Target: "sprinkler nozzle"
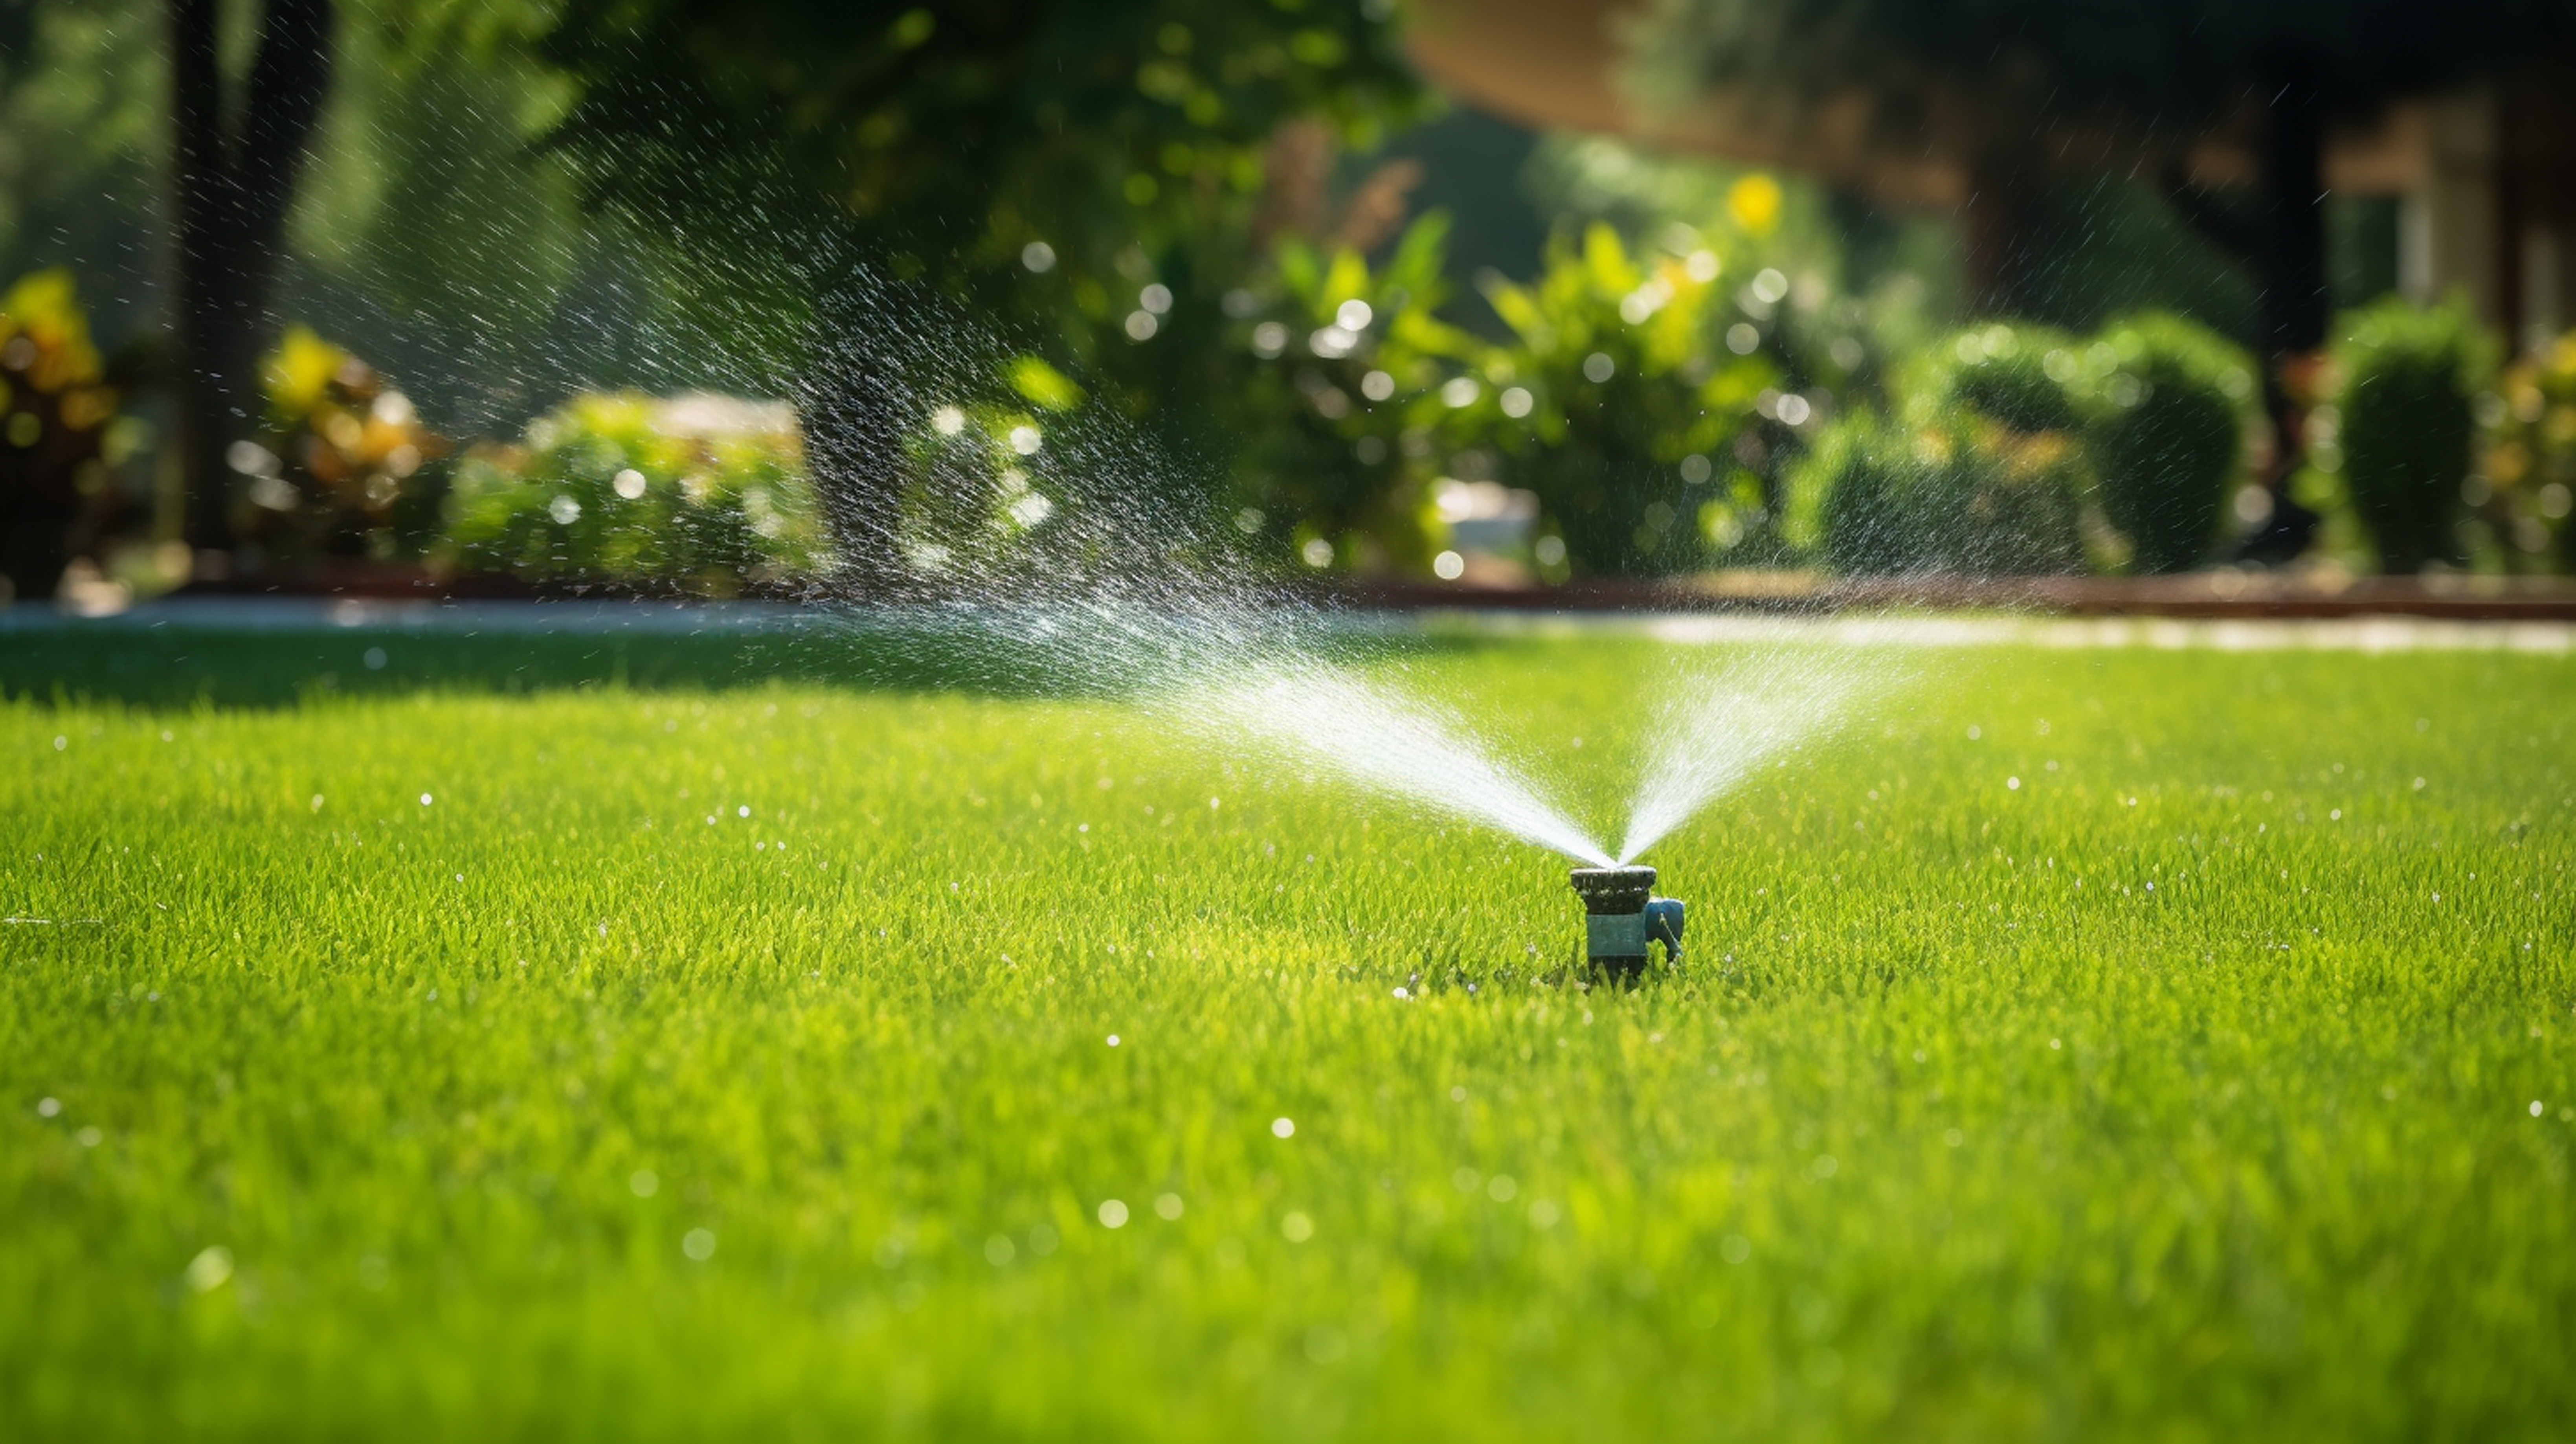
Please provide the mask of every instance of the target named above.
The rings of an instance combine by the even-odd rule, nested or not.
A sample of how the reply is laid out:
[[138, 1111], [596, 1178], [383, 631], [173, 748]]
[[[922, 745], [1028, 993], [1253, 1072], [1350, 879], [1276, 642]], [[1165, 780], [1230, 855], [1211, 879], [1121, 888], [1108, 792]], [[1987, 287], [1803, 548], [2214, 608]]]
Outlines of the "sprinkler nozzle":
[[1652, 941], [1664, 942], [1668, 962], [1679, 962], [1685, 905], [1678, 900], [1652, 896], [1658, 872], [1650, 866], [1572, 869], [1570, 883], [1586, 907], [1587, 957], [1593, 965], [1617, 981], [1632, 983], [1643, 975]]

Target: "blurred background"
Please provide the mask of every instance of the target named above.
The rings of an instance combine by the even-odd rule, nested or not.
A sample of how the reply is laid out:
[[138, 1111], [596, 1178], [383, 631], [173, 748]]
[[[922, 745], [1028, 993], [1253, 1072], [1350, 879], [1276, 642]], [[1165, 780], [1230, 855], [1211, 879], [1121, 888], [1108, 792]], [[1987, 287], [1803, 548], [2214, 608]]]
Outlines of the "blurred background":
[[[1718, 575], [1782, 591], [1878, 576], [2137, 576], [2251, 567], [2443, 577], [2564, 573], [2576, 556], [2576, 5], [2545, 0], [2095, 0], [1006, 0], [924, 5], [735, 0], [0, 0], [0, 588], [99, 612], [171, 591], [857, 593], [984, 574], [1117, 488], [1176, 546], [1286, 575], [1494, 587]], [[1144, 437], [1156, 465], [1112, 464], [1106, 436]]]

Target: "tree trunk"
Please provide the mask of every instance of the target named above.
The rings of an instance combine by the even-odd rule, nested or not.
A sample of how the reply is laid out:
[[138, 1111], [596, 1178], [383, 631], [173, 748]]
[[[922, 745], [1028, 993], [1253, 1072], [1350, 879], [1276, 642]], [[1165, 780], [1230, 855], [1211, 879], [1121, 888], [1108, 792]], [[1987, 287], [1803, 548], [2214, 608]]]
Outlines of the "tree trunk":
[[274, 322], [267, 312], [296, 181], [328, 90], [334, 13], [330, 0], [269, 0], [262, 11], [253, 63], [237, 106], [229, 106], [218, 60], [218, 0], [169, 0], [172, 59], [181, 453], [186, 494], [185, 537], [194, 549], [221, 553], [233, 545], [231, 446], [261, 426], [258, 358]]
[[2326, 285], [2322, 171], [2324, 119], [2314, 63], [2293, 55], [2280, 61], [2264, 83], [2274, 94], [2266, 113], [2261, 151], [2263, 211], [2257, 234], [2256, 264], [2261, 287], [2259, 320], [2265, 356], [2263, 397], [2274, 445], [2262, 479], [2272, 495], [2270, 516], [2241, 546], [2247, 560], [2284, 563], [2305, 551], [2320, 519], [2289, 496], [2289, 483], [2305, 462], [2310, 373], [2328, 330], [2330, 303]]
[[2322, 161], [2324, 133], [2320, 101], [2310, 65], [2289, 63], [2272, 83], [2278, 91], [2266, 117], [2262, 164], [2265, 206], [2260, 245], [2261, 323], [2267, 354], [2266, 404], [2279, 435], [2274, 473], [2285, 479], [2304, 456], [2303, 400], [2287, 374], [2318, 350], [2326, 339], [2330, 307], [2325, 276]]
[[1971, 173], [1972, 194], [1967, 207], [1968, 254], [1967, 265], [1972, 309], [1980, 315], [2013, 315], [2030, 311], [2034, 299], [2036, 248], [2031, 232], [2045, 180], [2034, 157], [2016, 149], [1987, 154], [1978, 160]]

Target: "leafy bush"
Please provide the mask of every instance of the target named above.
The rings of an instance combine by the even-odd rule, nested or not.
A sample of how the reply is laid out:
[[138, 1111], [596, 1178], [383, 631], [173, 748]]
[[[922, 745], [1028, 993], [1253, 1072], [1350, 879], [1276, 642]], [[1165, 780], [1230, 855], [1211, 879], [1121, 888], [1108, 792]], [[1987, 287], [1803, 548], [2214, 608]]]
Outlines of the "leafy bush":
[[[2572, 502], [2576, 502], [2576, 333], [2569, 333], [2544, 350], [2509, 367], [2501, 381], [2482, 469], [2487, 489], [2480, 509], [2502, 535], [2509, 563], [2530, 566], [2549, 554], [2554, 542], [2561, 566], [2576, 566], [2576, 526], [2569, 523]], [[2473, 496], [2481, 483], [2474, 479], [2469, 484]]]
[[448, 444], [421, 423], [409, 400], [356, 355], [300, 326], [290, 328], [264, 363], [263, 378], [273, 450], [248, 441], [235, 443], [228, 460], [249, 481], [239, 532], [275, 557], [293, 560], [318, 555], [390, 555], [398, 548], [397, 519], [416, 537], [427, 525], [418, 502], [426, 500], [423, 466], [445, 453]]
[[2071, 574], [2084, 570], [2085, 554], [2078, 514], [2092, 481], [2077, 437], [2063, 430], [2030, 432], [1974, 419], [1937, 436], [1930, 448], [1936, 457], [1927, 494], [1930, 510], [1922, 522], [1944, 570], [1971, 575], [2021, 576]]
[[2078, 513], [2086, 477], [2079, 446], [2064, 430], [2025, 434], [1974, 414], [1919, 428], [1891, 426], [1861, 412], [1836, 422], [1792, 472], [1793, 541], [1805, 545], [1825, 568], [1840, 575], [2043, 575], [2080, 571], [2084, 556]]
[[2461, 506], [2461, 489], [2470, 471], [2475, 399], [2489, 365], [2489, 342], [2466, 309], [2457, 305], [2421, 311], [2394, 298], [2351, 315], [2333, 353], [2341, 379], [2340, 436], [2345, 478], [2355, 510], [2372, 537], [2383, 571], [2408, 574], [2457, 550], [2450, 526]]
[[1409, 226], [1384, 265], [1373, 272], [1358, 252], [1345, 248], [1328, 259], [1298, 240], [1279, 244], [1273, 278], [1274, 299], [1245, 309], [1243, 337], [1255, 362], [1240, 399], [1251, 419], [1247, 448], [1236, 461], [1241, 502], [1235, 523], [1247, 536], [1285, 538], [1310, 565], [1351, 564], [1373, 550], [1378, 560], [1403, 569], [1425, 567], [1443, 537], [1428, 494], [1440, 460], [1462, 437], [1454, 384], [1483, 346], [1432, 314], [1443, 299], [1443, 219], [1434, 213]]
[[1809, 549], [1828, 571], [1845, 576], [1892, 575], [1923, 569], [1929, 565], [1923, 536], [1915, 525], [1918, 510], [1913, 495], [1921, 469], [1903, 432], [1870, 413], [1855, 411], [1835, 420], [1791, 471], [1790, 540]]
[[66, 566], [97, 528], [110, 501], [107, 455], [114, 446], [118, 399], [109, 388], [69, 271], [56, 268], [27, 275], [0, 298], [0, 596], [50, 597]]
[[2085, 561], [2079, 510], [2092, 483], [2076, 428], [2074, 342], [2049, 329], [1996, 323], [1942, 337], [1905, 363], [1898, 419], [1890, 423], [1860, 412], [1835, 423], [1791, 475], [1796, 540], [1829, 570], [1846, 575], [1904, 574], [2027, 575], [2078, 571]]
[[1924, 349], [1906, 369], [1905, 390], [1910, 401], [1909, 414], [1919, 424], [1934, 424], [1962, 410], [2022, 434], [2075, 429], [2081, 421], [2067, 384], [2074, 378], [2072, 341], [2050, 328], [1999, 323], [1965, 329]]
[[1541, 278], [1527, 288], [1499, 281], [1486, 288], [1494, 308], [1513, 332], [1513, 342], [1487, 360], [1482, 381], [1465, 377], [1462, 395], [1501, 448], [1503, 479], [1534, 492], [1572, 570], [1585, 573], [1673, 573], [1704, 562], [1708, 550], [1685, 486], [1708, 478], [1711, 457], [1738, 433], [1774, 372], [1768, 360], [1721, 350], [1715, 332], [1724, 298], [1715, 285], [1720, 269], [1710, 252], [1645, 262], [1632, 257], [1608, 224], [1594, 224], [1577, 245], [1561, 235], [1551, 244]]
[[988, 569], [1022, 547], [1058, 510], [1049, 474], [1063, 448], [1050, 442], [1048, 433], [1087, 400], [1085, 390], [1036, 355], [1019, 354], [1001, 366], [1000, 384], [974, 399], [937, 406], [902, 434], [895, 505], [860, 534], [844, 539], [845, 551], [889, 544], [917, 579], [938, 582]]
[[660, 400], [631, 393], [580, 396], [530, 425], [523, 446], [477, 449], [460, 464], [448, 503], [442, 555], [448, 565], [469, 572], [501, 572], [532, 580], [601, 582], [720, 595], [822, 574], [829, 564], [794, 422], [786, 408], [705, 395]]
[[2112, 323], [2085, 350], [2080, 380], [2089, 395], [2087, 435], [2107, 519], [2131, 544], [2133, 571], [2166, 574], [2187, 569], [2202, 559], [2220, 531], [2241, 460], [2246, 403], [2254, 391], [2254, 369], [2238, 349], [2212, 331], [2173, 315], [2150, 314]]

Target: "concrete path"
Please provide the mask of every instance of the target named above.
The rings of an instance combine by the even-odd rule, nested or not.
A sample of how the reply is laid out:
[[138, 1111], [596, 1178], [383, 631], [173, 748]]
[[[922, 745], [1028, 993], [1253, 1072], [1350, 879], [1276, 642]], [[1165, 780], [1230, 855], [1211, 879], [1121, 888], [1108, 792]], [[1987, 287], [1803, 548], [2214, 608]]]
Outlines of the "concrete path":
[[[2072, 648], [2353, 651], [2492, 650], [2562, 655], [2576, 654], [2576, 622], [2458, 621], [2399, 616], [2288, 620], [1910, 614], [1798, 616], [1690, 613], [1641, 614], [1432, 608], [1413, 613], [1354, 612], [1347, 619], [1355, 629], [1505, 636], [1640, 634], [1681, 645], [1811, 640], [1861, 646], [1952, 647], [2012, 645]], [[390, 600], [275, 597], [206, 597], [148, 603], [107, 617], [78, 617], [35, 603], [0, 609], [0, 647], [8, 636], [99, 634], [133, 630], [297, 634], [361, 631], [401, 634], [766, 635], [862, 630], [910, 631], [940, 609], [836, 607], [774, 602]]]

